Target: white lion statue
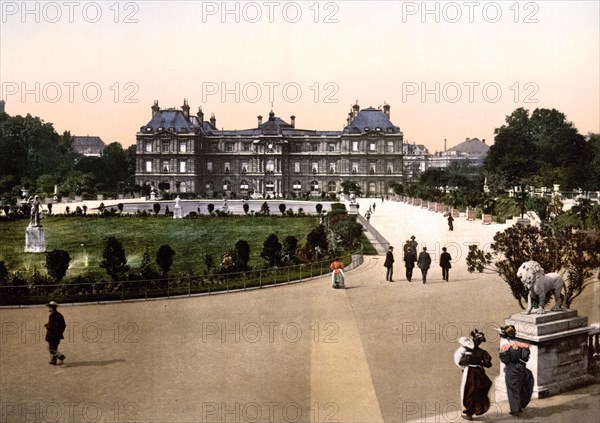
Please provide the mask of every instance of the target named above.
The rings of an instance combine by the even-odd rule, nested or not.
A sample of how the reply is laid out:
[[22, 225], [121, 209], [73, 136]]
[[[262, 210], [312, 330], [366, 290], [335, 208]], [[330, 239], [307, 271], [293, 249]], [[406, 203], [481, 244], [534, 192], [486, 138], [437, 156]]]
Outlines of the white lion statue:
[[530, 314], [533, 306], [532, 297], [538, 299], [538, 314], [544, 314], [544, 309], [545, 299], [549, 292], [553, 292], [555, 301], [555, 306], [551, 310], [561, 310], [562, 300], [562, 289], [564, 285], [564, 279], [557, 273], [552, 273], [544, 274], [544, 270], [538, 262], [532, 261], [528, 261], [523, 263], [517, 271], [517, 275], [521, 280], [528, 291], [528, 306], [526, 314]]

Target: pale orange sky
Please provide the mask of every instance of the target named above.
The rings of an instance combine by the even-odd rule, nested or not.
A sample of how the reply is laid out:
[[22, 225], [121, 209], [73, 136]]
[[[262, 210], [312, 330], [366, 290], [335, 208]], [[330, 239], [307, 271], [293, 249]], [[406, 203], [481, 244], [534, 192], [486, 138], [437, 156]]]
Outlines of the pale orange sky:
[[297, 128], [328, 130], [342, 130], [350, 107], [357, 99], [361, 107], [391, 105], [392, 121], [404, 131], [405, 141], [426, 145], [432, 152], [442, 149], [446, 138], [450, 147], [470, 136], [493, 142], [493, 132], [515, 108], [555, 108], [566, 114], [582, 134], [600, 131], [600, 26], [598, 1], [478, 2], [343, 1], [333, 2], [235, 2], [207, 1], [75, 2], [71, 7], [62, 2], [3, 1], [0, 25], [0, 83], [8, 114], [33, 114], [53, 123], [57, 131], [70, 130], [73, 135], [98, 135], [107, 143], [115, 141], [131, 146], [140, 127], [149, 121], [152, 102], [157, 99], [161, 107], [180, 107], [186, 97], [194, 113], [201, 105], [207, 118], [214, 112], [219, 128], [240, 129], [256, 126], [256, 115], [268, 116], [272, 99], [274, 112], [286, 120], [295, 114]]

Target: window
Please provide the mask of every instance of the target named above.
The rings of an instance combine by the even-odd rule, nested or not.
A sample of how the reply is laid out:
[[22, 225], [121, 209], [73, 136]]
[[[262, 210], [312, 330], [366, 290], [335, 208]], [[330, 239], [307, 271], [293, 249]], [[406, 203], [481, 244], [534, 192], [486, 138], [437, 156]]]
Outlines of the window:
[[358, 141], [352, 141], [352, 151], [354, 152], [358, 152], [359, 150], [359, 145]]
[[295, 162], [294, 165], [294, 172], [296, 173], [300, 173], [301, 171], [301, 169], [300, 162]]
[[372, 195], [376, 194], [376, 184], [374, 182], [370, 182], [368, 186], [368, 191], [369, 195]]
[[297, 192], [301, 191], [302, 187], [301, 182], [299, 181], [294, 181], [293, 185], [293, 189], [296, 193]]
[[207, 171], [208, 173], [212, 173], [213, 169], [213, 163], [211, 162], [207, 162]]
[[317, 162], [313, 162], [312, 165], [312, 173], [318, 173], [318, 164]]
[[331, 152], [335, 152], [335, 150], [336, 144], [334, 143], [329, 143], [328, 146], [328, 151]]
[[249, 143], [245, 142], [247, 143], [242, 143], [242, 151], [247, 152], [251, 151], [251, 143]]
[[179, 152], [184, 153], [188, 152], [187, 151], [187, 142], [185, 141], [181, 141], [179, 145]]
[[376, 164], [374, 163], [370, 163], [369, 166], [369, 173], [371, 174], [375, 174], [376, 168]]
[[329, 181], [328, 184], [328, 192], [336, 192], [337, 190], [337, 186], [335, 181]]
[[389, 162], [391, 163], [388, 163], [387, 168], [387, 172], [388, 174], [392, 174], [393, 172], [393, 163]]
[[329, 173], [335, 173], [336, 168], [336, 164], [333, 162], [334, 163], [329, 163]]
[[207, 182], [206, 185], [206, 190], [209, 191], [213, 191], [213, 183], [211, 182]]
[[242, 180], [240, 184], [240, 190], [244, 191], [248, 191], [249, 189], [249, 185], [247, 181], [246, 180]]
[[359, 167], [358, 163], [352, 163], [351, 165], [352, 167], [352, 171], [351, 169], [352, 174], [357, 174], [359, 169]]
[[318, 152], [319, 150], [319, 145], [317, 143], [313, 143], [312, 145], [311, 143], [311, 148], [313, 152]]
[[224, 172], [226, 173], [230, 173], [230, 162], [225, 162], [224, 165]]
[[179, 164], [179, 172], [181, 173], [185, 173], [186, 171], [186, 169], [187, 161], [180, 161]]
[[376, 152], [377, 148], [376, 150], [376, 143], [374, 142], [370, 142], [369, 145], [369, 151], [374, 152]]
[[230, 183], [228, 180], [225, 180], [223, 183], [223, 190], [226, 191], [230, 191], [231, 188]]
[[266, 172], [268, 172], [273, 173], [275, 169], [275, 165], [273, 160], [267, 160], [266, 165]]
[[319, 191], [319, 185], [318, 181], [315, 180], [310, 183], [311, 191]]
[[146, 168], [146, 172], [152, 172], [152, 162], [151, 160], [147, 160], [145, 163]]
[[300, 143], [298, 143], [293, 145], [293, 151], [296, 152], [302, 152], [302, 144]]
[[246, 162], [242, 162], [241, 167], [242, 174], [243, 173], [247, 173], [248, 169], [248, 163]]
[[162, 144], [162, 152], [169, 152], [170, 150], [170, 145], [169, 141], [163, 141]]
[[152, 152], [152, 141], [146, 141], [145, 144], [145, 152]]
[[394, 151], [394, 142], [392, 141], [387, 141], [386, 148], [386, 152], [389, 153], [393, 153]]
[[265, 185], [267, 191], [271, 192], [274, 191], [275, 186], [273, 181], [267, 181]]
[[234, 143], [226, 143], [225, 146], [225, 151], [228, 152], [234, 152]]
[[163, 161], [162, 163], [162, 167], [163, 173], [168, 173], [169, 171], [169, 162], [167, 161]]
[[218, 152], [219, 150], [218, 143], [212, 143], [211, 146], [211, 151], [214, 152]]
[[179, 192], [184, 193], [188, 192], [187, 191], [187, 186], [186, 182], [181, 182], [179, 188]]

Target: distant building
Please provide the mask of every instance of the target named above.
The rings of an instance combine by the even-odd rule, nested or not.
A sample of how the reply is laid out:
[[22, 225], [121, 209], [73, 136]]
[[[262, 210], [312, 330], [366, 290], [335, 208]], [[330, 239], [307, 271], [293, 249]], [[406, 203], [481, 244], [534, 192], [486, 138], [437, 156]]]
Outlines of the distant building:
[[404, 178], [407, 181], [417, 180], [421, 174], [427, 170], [431, 156], [432, 156], [424, 145], [420, 144], [415, 144], [405, 143], [403, 146], [403, 158], [404, 162], [403, 166]]
[[86, 156], [100, 157], [105, 148], [105, 144], [100, 137], [94, 136], [73, 136], [72, 148], [77, 152]]
[[489, 146], [486, 144], [485, 139], [481, 140], [477, 138], [466, 138], [466, 140], [453, 147], [441, 152], [437, 152], [432, 155], [429, 161], [429, 168], [443, 168], [447, 167], [453, 163], [457, 163], [466, 164], [474, 166], [481, 166], [483, 163], [489, 151]]
[[310, 194], [339, 193], [343, 181], [353, 181], [360, 185], [363, 193], [377, 196], [387, 194], [391, 183], [401, 182], [403, 171], [403, 132], [390, 121], [390, 105], [385, 105], [382, 109], [368, 108], [360, 110], [358, 103], [352, 107], [347, 119], [347, 126], [340, 131], [322, 131], [297, 128], [295, 115], [287, 122], [270, 112], [266, 121], [260, 115], [254, 128], [239, 130], [218, 130], [214, 114], [207, 122], [200, 107], [196, 115], [191, 115], [188, 103], [185, 99], [181, 109], [160, 109], [156, 101], [152, 107], [152, 119], [140, 129], [136, 136], [136, 184], [157, 186], [162, 182], [167, 182], [174, 193], [192, 192], [200, 195], [213, 196], [245, 195], [272, 196]]

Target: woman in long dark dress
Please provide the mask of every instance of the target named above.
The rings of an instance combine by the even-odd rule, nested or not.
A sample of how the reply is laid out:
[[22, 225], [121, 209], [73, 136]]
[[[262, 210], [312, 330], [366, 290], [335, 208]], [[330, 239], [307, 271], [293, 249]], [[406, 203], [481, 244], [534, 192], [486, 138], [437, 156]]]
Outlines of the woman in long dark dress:
[[500, 328], [501, 342], [499, 354], [499, 358], [505, 365], [505, 378], [507, 393], [511, 415], [520, 413], [529, 403], [532, 397], [534, 382], [532, 372], [525, 366], [529, 359], [530, 351], [528, 344], [516, 341], [516, 331], [514, 325], [511, 325]]
[[484, 368], [491, 368], [491, 357], [489, 353], [478, 346], [486, 340], [484, 334], [475, 329], [471, 334], [471, 338], [463, 337], [458, 340], [461, 346], [455, 353], [455, 363], [463, 369], [463, 374], [461, 386], [461, 402], [464, 409], [461, 417], [467, 420], [473, 420], [472, 415], [482, 415], [488, 411], [490, 407], [490, 401], [488, 395], [492, 382], [486, 374]]

